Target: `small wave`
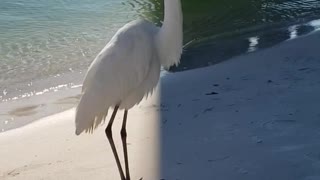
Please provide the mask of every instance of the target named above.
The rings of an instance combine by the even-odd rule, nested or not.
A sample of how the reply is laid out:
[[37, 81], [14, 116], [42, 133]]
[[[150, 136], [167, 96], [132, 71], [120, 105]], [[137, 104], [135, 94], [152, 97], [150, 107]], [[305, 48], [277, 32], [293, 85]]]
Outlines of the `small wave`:
[[8, 93], [6, 89], [4, 91], [3, 89], [3, 94], [4, 95], [0, 96], [0, 101], [2, 102], [6, 102], [18, 100], [26, 98], [29, 98], [33, 96], [37, 96], [46, 94], [51, 92], [55, 92], [63, 90], [70, 89], [81, 88], [82, 86], [82, 84], [77, 84], [69, 83], [67, 84], [61, 84], [59, 85], [46, 88], [39, 91], [34, 91], [28, 92], [21, 94], [18, 95], [13, 97], [7, 98], [5, 98], [7, 94]]

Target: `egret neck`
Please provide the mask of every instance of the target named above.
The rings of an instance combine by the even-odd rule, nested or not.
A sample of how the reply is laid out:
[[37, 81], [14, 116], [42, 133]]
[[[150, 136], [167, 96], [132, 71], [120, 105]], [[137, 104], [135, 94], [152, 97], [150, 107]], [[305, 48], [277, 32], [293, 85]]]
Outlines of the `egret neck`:
[[163, 67], [168, 68], [173, 65], [177, 65], [180, 61], [180, 57], [182, 52], [183, 38], [183, 20], [182, 9], [180, 0], [164, 0], [164, 20], [162, 26], [159, 31], [156, 37], [156, 42], [159, 54], [158, 54], [160, 62]]

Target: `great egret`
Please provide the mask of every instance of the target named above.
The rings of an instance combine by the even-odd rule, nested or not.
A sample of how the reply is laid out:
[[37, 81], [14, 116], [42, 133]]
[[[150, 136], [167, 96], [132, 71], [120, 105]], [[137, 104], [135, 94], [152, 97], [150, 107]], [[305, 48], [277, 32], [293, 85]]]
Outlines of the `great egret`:
[[[126, 126], [128, 110], [138, 103], [155, 88], [159, 80], [161, 65], [166, 68], [179, 63], [182, 51], [183, 35], [182, 30], [183, 17], [180, 0], [164, 0], [165, 7], [163, 24], [161, 28], [146, 20], [138, 20], [130, 22], [117, 31], [113, 37], [96, 57], [90, 66], [85, 78], [82, 89], [82, 96], [76, 110], [76, 114], [75, 123], [77, 136], [83, 132], [93, 132], [94, 129], [105, 120], [109, 107], [114, 109], [107, 127], [105, 131], [117, 163], [118, 168], [122, 180], [130, 180], [126, 140], [127, 135], [126, 130]], [[112, 125], [118, 109], [124, 109], [124, 115], [121, 133], [125, 161], [126, 175], [124, 175], [112, 136]]]

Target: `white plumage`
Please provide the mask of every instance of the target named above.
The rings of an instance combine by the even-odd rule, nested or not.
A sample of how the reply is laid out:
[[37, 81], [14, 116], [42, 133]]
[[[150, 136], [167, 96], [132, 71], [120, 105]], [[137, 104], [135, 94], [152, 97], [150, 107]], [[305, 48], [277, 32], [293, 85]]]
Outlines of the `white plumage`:
[[145, 20], [138, 20], [128, 23], [118, 31], [110, 41], [97, 56], [89, 68], [84, 81], [82, 91], [82, 96], [76, 111], [76, 134], [78, 135], [84, 132], [92, 132], [105, 118], [110, 107], [118, 106], [122, 109], [128, 110], [141, 101], [145, 95], [151, 93], [157, 84], [159, 79], [161, 66], [169, 67], [179, 63], [182, 50], [182, 16], [180, 0], [165, 0], [165, 16], [163, 26], [160, 28]]
[[[75, 122], [77, 136], [83, 132], [92, 132], [106, 118], [109, 108], [115, 108], [105, 131], [117, 164], [121, 180], [130, 180], [129, 161], [127, 150], [127, 138], [126, 127], [128, 110], [141, 101], [143, 97], [151, 93], [156, 86], [159, 80], [161, 66], [168, 67], [179, 63], [182, 50], [182, 13], [180, 0], [164, 0], [165, 4], [165, 16], [162, 28], [157, 27], [150, 22], [143, 20], [139, 20], [131, 22], [122, 27], [96, 57], [90, 66], [84, 81], [82, 91], [82, 96], [76, 110], [76, 115]], [[124, 110], [123, 121], [121, 131], [121, 136], [123, 147], [125, 166], [125, 174], [124, 174], [112, 135], [112, 126], [117, 112], [119, 108]]]

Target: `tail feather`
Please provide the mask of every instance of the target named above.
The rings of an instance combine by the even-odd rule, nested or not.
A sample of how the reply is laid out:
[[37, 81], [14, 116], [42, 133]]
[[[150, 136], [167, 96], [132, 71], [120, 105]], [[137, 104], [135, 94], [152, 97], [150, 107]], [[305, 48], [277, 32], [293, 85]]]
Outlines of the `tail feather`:
[[91, 133], [102, 123], [107, 115], [108, 109], [109, 107], [105, 105], [104, 101], [98, 96], [94, 93], [87, 93], [85, 92], [82, 96], [76, 110], [76, 116], [75, 120], [76, 130], [75, 134], [79, 136], [82, 132]]

